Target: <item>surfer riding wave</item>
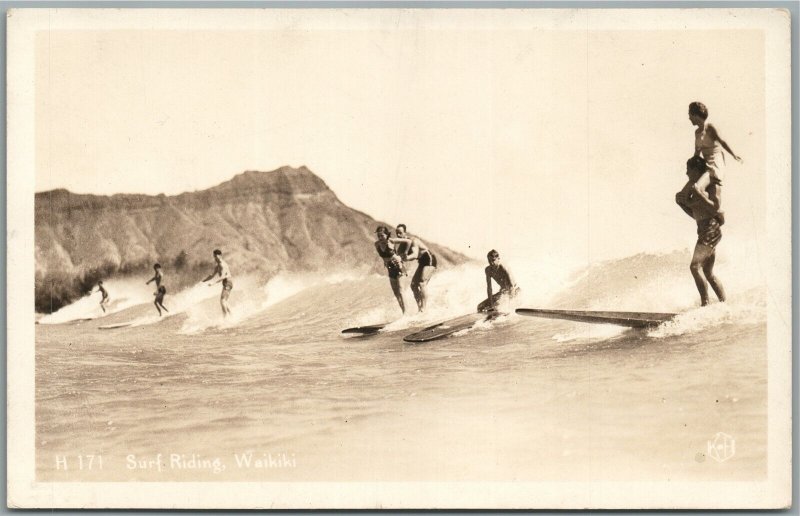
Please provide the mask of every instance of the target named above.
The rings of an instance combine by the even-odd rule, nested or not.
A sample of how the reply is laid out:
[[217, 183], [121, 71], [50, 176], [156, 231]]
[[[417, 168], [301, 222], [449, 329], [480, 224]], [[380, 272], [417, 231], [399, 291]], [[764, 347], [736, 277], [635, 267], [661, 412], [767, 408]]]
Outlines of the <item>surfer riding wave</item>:
[[383, 260], [384, 265], [387, 269], [393, 294], [397, 300], [403, 314], [406, 312], [404, 300], [402, 293], [402, 287], [400, 279], [408, 274], [407, 273], [402, 259], [396, 252], [394, 246], [397, 242], [390, 237], [389, 229], [385, 226], [379, 226], [376, 230], [376, 235], [377, 239], [374, 244], [376, 250], [378, 254]]
[[[520, 289], [517, 285], [509, 269], [500, 262], [500, 256], [498, 251], [493, 249], [487, 253], [487, 259], [489, 264], [485, 269], [485, 273], [487, 293], [487, 298], [478, 305], [477, 311], [482, 312], [494, 309], [501, 298], [505, 297], [509, 298], [513, 298], [519, 293]], [[494, 294], [492, 292], [492, 279], [500, 286], [500, 291]]]

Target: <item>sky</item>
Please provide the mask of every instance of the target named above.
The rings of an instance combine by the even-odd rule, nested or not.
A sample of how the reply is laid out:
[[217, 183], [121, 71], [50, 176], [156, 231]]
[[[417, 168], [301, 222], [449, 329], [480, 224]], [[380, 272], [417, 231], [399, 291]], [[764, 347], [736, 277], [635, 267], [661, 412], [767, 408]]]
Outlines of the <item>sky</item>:
[[440, 13], [382, 10], [351, 15], [260, 14], [213, 26], [182, 14], [167, 23], [158, 18], [113, 26], [89, 21], [39, 33], [36, 39], [35, 102], [36, 192], [62, 187], [77, 193], [120, 193], [175, 194], [212, 187], [244, 171], [304, 165], [321, 177], [345, 204], [391, 224], [406, 223], [411, 232], [479, 259], [491, 248], [532, 259], [573, 264], [694, 246], [696, 226], [674, 203], [674, 194], [685, 184], [685, 161], [694, 153], [694, 129], [687, 117], [688, 102], [699, 100], [708, 105], [711, 120], [744, 163], [728, 160], [723, 196], [729, 241], [748, 241], [765, 225], [765, 44], [762, 30], [703, 28], [701, 23], [637, 23], [636, 19], [595, 23], [574, 10], [558, 14], [527, 11]]

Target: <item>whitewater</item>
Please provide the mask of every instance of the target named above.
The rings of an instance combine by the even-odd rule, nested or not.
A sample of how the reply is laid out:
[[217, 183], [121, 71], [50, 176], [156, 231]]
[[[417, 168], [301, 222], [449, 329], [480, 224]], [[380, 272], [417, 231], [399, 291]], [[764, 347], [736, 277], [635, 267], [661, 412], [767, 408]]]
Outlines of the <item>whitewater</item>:
[[[729, 301], [701, 308], [688, 268], [689, 250], [639, 255], [585, 267], [561, 268], [557, 261], [530, 265], [517, 258], [504, 258], [523, 290], [508, 315], [425, 345], [404, 343], [402, 337], [432, 323], [470, 313], [486, 295], [482, 264], [473, 262], [438, 271], [429, 284], [429, 311], [402, 317], [385, 276], [354, 271], [311, 274], [280, 274], [265, 284], [238, 276], [230, 299], [233, 316], [223, 319], [219, 305], [220, 285], [199, 284], [165, 297], [168, 317], [159, 317], [153, 305], [153, 289], [131, 278], [104, 281], [112, 300], [107, 314], [99, 308], [100, 294], [89, 295], [55, 313], [40, 317], [36, 326], [36, 456], [38, 480], [185, 480], [323, 480], [401, 481], [406, 480], [757, 480], [766, 478], [767, 294], [759, 274], [745, 268], [754, 250], [743, 247], [720, 257], [716, 269], [728, 292]], [[514, 315], [513, 307], [679, 312], [675, 320], [648, 331]], [[57, 458], [87, 456], [102, 457], [102, 469], [59, 470]], [[710, 448], [720, 433], [735, 439], [735, 457], [725, 461], [711, 460]], [[342, 336], [346, 327], [392, 322], [376, 336]], [[410, 289], [406, 289], [406, 306], [414, 306]], [[100, 327], [123, 323], [131, 324], [113, 330]]]

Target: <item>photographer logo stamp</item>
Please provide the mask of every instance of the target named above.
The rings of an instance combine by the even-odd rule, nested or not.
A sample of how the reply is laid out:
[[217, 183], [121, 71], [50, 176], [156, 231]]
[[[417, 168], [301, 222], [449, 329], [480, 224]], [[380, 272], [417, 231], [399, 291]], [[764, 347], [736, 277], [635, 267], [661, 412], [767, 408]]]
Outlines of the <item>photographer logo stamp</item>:
[[716, 461], [721, 463], [726, 461], [734, 456], [736, 451], [735, 444], [735, 439], [731, 436], [723, 432], [719, 432], [714, 435], [713, 439], [709, 440], [707, 444], [707, 455]]

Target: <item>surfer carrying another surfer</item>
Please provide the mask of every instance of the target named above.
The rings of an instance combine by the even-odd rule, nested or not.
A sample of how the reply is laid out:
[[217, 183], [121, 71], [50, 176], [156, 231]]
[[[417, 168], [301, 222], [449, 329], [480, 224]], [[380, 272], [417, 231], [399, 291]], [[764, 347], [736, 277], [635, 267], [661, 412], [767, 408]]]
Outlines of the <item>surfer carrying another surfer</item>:
[[405, 253], [398, 248], [398, 252], [404, 261], [417, 260], [418, 264], [417, 268], [412, 278], [410, 286], [415, 298], [420, 313], [425, 311], [427, 298], [426, 287], [437, 267], [437, 258], [428, 248], [426, 244], [418, 238], [408, 235], [405, 224], [399, 224], [396, 228], [397, 242], [406, 243]]
[[[402, 259], [395, 250], [394, 243], [401, 243], [390, 237], [389, 229], [385, 226], [379, 226], [376, 230], [376, 235], [377, 239], [374, 244], [378, 254], [383, 260], [384, 264], [387, 269], [393, 294], [394, 294], [404, 315], [406, 311], [400, 282], [400, 278], [407, 275]], [[407, 245], [408, 241], [401, 244]]]
[[155, 281], [155, 283], [157, 290], [154, 294], [155, 298], [154, 304], [157, 309], [160, 317], [162, 314], [161, 309], [168, 313], [169, 311], [163, 304], [164, 297], [166, 293], [166, 287], [162, 285], [163, 275], [160, 264], [156, 263], [154, 266], [154, 277], [147, 281], [146, 284], [149, 284]]
[[228, 298], [233, 287], [232, 278], [228, 264], [221, 258], [222, 252], [218, 249], [214, 249], [213, 254], [216, 265], [213, 273], [204, 279], [203, 282], [211, 280], [214, 276], [219, 275], [219, 279], [207, 285], [211, 286], [222, 281], [222, 290], [220, 300], [223, 316], [227, 316], [231, 314], [231, 311], [228, 305]]
[[[715, 249], [722, 237], [721, 233], [718, 206], [708, 197], [712, 197], [717, 184], [711, 182], [707, 188], [711, 191], [709, 196], [701, 195], [685, 188], [676, 194], [675, 200], [682, 210], [696, 221], [698, 238], [690, 266], [691, 272], [701, 297], [701, 307], [709, 304], [708, 283], [712, 287], [720, 302], [724, 302], [726, 297], [722, 284], [713, 273], [713, 269], [715, 262]], [[696, 184], [702, 175], [706, 173], [707, 165], [703, 157], [695, 156], [687, 161], [687, 175], [689, 179], [688, 184]]]
[[102, 298], [100, 302], [100, 306], [103, 312], [106, 313], [106, 306], [109, 301], [109, 295], [106, 289], [104, 288], [102, 279], [97, 284], [98, 292], [102, 293]]
[[[478, 312], [493, 310], [502, 296], [515, 297], [518, 293], [520, 289], [517, 285], [510, 271], [507, 267], [500, 263], [500, 257], [499, 252], [493, 249], [487, 254], [487, 258], [489, 265], [485, 268], [485, 272], [487, 291], [487, 299], [481, 302], [477, 308]], [[492, 279], [500, 285], [500, 291], [492, 295]]]

